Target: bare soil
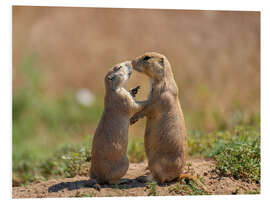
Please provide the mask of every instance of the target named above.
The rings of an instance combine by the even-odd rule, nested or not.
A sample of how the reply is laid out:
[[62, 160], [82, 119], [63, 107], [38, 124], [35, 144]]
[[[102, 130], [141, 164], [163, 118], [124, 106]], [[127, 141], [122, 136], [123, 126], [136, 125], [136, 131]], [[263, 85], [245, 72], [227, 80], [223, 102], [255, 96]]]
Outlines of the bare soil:
[[[89, 178], [86, 176], [77, 176], [73, 178], [53, 179], [43, 182], [31, 184], [23, 187], [12, 187], [12, 194], [13, 198], [35, 198], [58, 197], [76, 197], [121, 196], [140, 196], [159, 195], [163, 196], [174, 195], [183, 195], [206, 194], [214, 195], [223, 194], [238, 194], [259, 193], [260, 189], [260, 184], [251, 183], [241, 180], [235, 180], [234, 178], [221, 176], [214, 171], [215, 164], [215, 160], [196, 159], [192, 159], [187, 162], [184, 173], [187, 173], [197, 177], [204, 184], [208, 190], [208, 193], [203, 192], [199, 185], [196, 185], [195, 191], [190, 187], [188, 179], [184, 181], [179, 180], [169, 183], [152, 186], [141, 181], [141, 178], [146, 176], [149, 172], [146, 168], [147, 164], [146, 162], [138, 163], [131, 163], [129, 169], [120, 184], [116, 185], [101, 185], [100, 191], [89, 184]], [[201, 190], [201, 194], [197, 192]]]

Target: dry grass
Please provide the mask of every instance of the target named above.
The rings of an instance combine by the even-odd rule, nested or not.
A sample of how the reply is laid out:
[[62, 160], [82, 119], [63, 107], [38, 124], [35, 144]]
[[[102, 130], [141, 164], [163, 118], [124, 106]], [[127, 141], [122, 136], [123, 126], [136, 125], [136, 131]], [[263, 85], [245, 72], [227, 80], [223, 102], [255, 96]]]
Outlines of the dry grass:
[[[147, 51], [156, 51], [165, 54], [171, 63], [180, 91], [180, 99], [185, 114], [188, 128], [197, 128], [211, 130], [216, 129], [217, 120], [222, 122], [239, 110], [244, 112], [245, 116], [259, 112], [260, 108], [260, 12], [196, 11], [170, 10], [116, 9], [85, 8], [13, 7], [13, 58], [14, 78], [13, 85], [15, 90], [22, 83], [19, 66], [23, 58], [29, 54], [35, 54], [38, 59], [38, 65], [45, 77], [45, 85], [48, 95], [60, 95], [67, 89], [88, 88], [102, 98], [104, 93], [103, 77], [107, 70], [114, 64], [124, 60], [133, 58]], [[134, 86], [139, 83], [143, 86], [140, 98], [145, 98], [149, 87], [147, 78], [135, 73], [128, 86]]]

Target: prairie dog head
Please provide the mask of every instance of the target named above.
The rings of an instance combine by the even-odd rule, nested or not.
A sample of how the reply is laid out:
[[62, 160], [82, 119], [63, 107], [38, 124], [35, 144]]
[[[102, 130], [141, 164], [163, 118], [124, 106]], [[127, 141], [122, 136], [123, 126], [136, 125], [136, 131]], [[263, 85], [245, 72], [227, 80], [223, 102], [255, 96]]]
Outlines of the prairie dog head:
[[164, 76], [165, 72], [165, 68], [164, 64], [167, 60], [165, 56], [155, 52], [148, 52], [138, 57], [133, 60], [132, 59], [132, 64], [133, 68], [139, 72], [143, 72], [144, 73], [152, 79], [157, 81], [161, 80]]
[[105, 79], [105, 83], [106, 89], [111, 89], [115, 90], [124, 86], [129, 78], [131, 74], [133, 69], [132, 66], [131, 61], [125, 61], [115, 66], [106, 74]]

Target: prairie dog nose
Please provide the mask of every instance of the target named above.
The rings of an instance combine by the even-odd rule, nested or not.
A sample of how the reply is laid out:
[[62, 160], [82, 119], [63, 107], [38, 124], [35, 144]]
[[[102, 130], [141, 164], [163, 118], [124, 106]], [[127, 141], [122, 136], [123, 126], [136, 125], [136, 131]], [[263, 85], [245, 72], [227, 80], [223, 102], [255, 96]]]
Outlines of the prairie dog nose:
[[125, 64], [128, 68], [128, 69], [132, 71], [133, 68], [132, 65], [131, 61], [126, 61]]
[[127, 61], [126, 60], [125, 65], [128, 69], [128, 72], [129, 76], [130, 76], [133, 70], [132, 64], [131, 61]]

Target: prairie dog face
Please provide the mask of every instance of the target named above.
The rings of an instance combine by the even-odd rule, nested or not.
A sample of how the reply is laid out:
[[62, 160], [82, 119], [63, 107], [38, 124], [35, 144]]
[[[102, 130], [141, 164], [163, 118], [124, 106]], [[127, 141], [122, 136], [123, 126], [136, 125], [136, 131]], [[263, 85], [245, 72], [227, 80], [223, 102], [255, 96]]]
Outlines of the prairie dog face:
[[138, 57], [133, 60], [132, 59], [132, 64], [133, 68], [139, 72], [143, 72], [144, 73], [148, 76], [154, 80], [160, 80], [163, 78], [165, 70], [164, 65], [165, 56], [162, 55], [154, 52], [148, 52], [143, 55]]
[[115, 90], [118, 88], [122, 87], [125, 85], [131, 74], [133, 69], [132, 66], [131, 61], [126, 61], [119, 64], [118, 64], [112, 68], [113, 69], [109, 71], [105, 77], [105, 82], [106, 88], [109, 88]]

